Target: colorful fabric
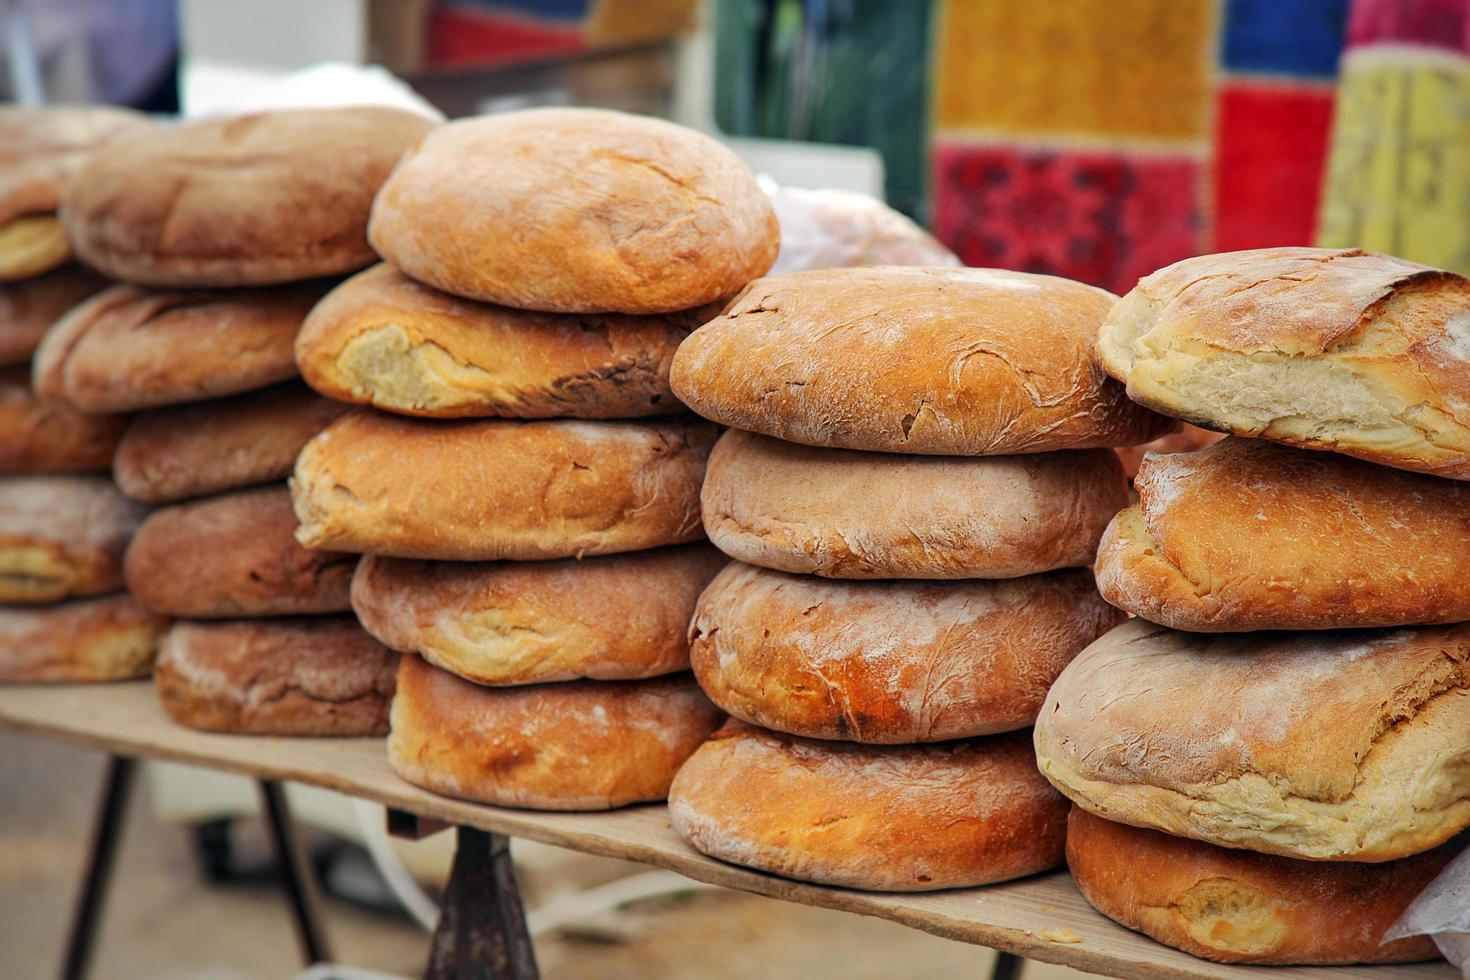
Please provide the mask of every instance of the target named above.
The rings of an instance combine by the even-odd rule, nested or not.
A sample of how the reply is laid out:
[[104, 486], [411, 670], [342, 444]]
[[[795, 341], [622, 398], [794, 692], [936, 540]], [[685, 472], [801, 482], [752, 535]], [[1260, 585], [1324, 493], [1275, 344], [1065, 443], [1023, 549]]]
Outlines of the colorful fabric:
[[429, 64], [439, 67], [482, 65], [575, 53], [590, 48], [668, 37], [689, 26], [697, 0], [439, 0], [431, 11], [428, 22]]

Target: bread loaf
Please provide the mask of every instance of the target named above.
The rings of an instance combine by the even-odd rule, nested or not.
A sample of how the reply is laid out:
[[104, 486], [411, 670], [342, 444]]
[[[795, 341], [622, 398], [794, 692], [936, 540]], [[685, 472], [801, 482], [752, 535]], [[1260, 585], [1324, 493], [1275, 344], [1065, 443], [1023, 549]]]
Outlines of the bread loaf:
[[769, 274], [780, 275], [814, 269], [860, 266], [959, 266], [961, 262], [951, 251], [911, 219], [870, 195], [837, 189], [807, 189], [783, 186], [768, 191], [780, 227], [781, 251]]
[[0, 683], [62, 683], [118, 681], [149, 675], [160, 636], [167, 627], [167, 620], [146, 611], [123, 592], [94, 598], [76, 599], [49, 605], [29, 607], [0, 607]]
[[59, 476], [12, 476], [0, 480], [0, 604], [38, 604], [56, 602], [69, 597], [99, 595], [121, 589], [123, 551], [146, 510], [122, 495], [106, 477], [89, 475]]
[[66, 265], [44, 275], [18, 282], [0, 283], [0, 366], [29, 366], [32, 356], [47, 331], [64, 313], [109, 285], [103, 277], [80, 265]]
[[27, 369], [0, 369], [0, 474], [85, 472], [107, 469], [127, 419], [116, 416], [86, 415], [61, 402], [41, 399], [34, 394]]
[[1141, 445], [1129, 447], [1121, 447], [1115, 450], [1123, 465], [1126, 476], [1130, 481], [1136, 476], [1145, 456], [1150, 453], [1166, 454], [1192, 451], [1205, 448], [1224, 438], [1223, 434], [1184, 424], [1178, 431]]

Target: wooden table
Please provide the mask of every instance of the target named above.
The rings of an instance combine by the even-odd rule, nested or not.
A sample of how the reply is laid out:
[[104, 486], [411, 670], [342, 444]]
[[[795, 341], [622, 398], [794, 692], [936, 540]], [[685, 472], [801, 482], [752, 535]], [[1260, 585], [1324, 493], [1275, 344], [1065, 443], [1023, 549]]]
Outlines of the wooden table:
[[1445, 963], [1389, 967], [1297, 968], [1227, 967], [1194, 958], [1121, 928], [1090, 909], [1064, 872], [989, 887], [922, 894], [877, 894], [805, 884], [724, 864], [693, 851], [671, 830], [664, 807], [649, 805], [596, 814], [562, 814], [512, 810], [462, 802], [433, 795], [399, 780], [389, 769], [380, 739], [320, 739], [223, 736], [196, 732], [172, 724], [161, 711], [148, 682], [98, 686], [16, 687], [0, 689], [0, 727], [61, 740], [115, 754], [183, 762], [268, 780], [288, 780], [314, 785], [449, 823], [666, 868], [696, 880], [793, 902], [881, 917], [934, 934], [1100, 974], [1126, 978], [1255, 978], [1292, 976], [1301, 980], [1457, 980], [1457, 974]]

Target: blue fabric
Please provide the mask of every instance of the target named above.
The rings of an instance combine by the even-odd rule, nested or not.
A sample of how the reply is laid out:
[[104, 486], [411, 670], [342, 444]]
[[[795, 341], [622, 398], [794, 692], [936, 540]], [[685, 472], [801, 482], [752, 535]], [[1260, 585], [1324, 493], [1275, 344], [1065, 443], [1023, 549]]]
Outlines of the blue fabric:
[[1336, 75], [1338, 58], [1342, 50], [1347, 16], [1348, 0], [1226, 0], [1221, 48], [1221, 64], [1228, 71], [1248, 73], [1252, 72], [1313, 78], [1331, 78]]

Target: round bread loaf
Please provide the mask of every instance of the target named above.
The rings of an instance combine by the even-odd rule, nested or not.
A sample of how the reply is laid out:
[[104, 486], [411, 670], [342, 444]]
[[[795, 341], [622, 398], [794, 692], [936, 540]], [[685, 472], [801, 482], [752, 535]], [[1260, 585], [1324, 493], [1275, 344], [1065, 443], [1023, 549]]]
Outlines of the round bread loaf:
[[177, 722], [190, 728], [235, 734], [293, 736], [378, 736], [387, 734], [398, 656], [369, 637], [350, 616], [176, 624], [165, 635], [154, 670], [155, 686], [165, 711]]
[[44, 606], [26, 607], [0, 607], [0, 683], [61, 683], [117, 681], [147, 676], [153, 663], [155, 652], [169, 621], [146, 611], [123, 592], [95, 598], [77, 599]]
[[0, 366], [28, 366], [35, 351], [49, 328], [66, 312], [109, 285], [103, 277], [79, 265], [67, 265], [46, 274], [20, 282], [0, 283]]
[[1470, 624], [1411, 629], [1300, 634], [1202, 634], [1177, 632], [1135, 618], [1109, 632], [1073, 659], [1052, 687], [1035, 726], [1036, 749], [1041, 772], [1076, 803], [1103, 817], [1229, 847], [1315, 860], [1389, 861], [1433, 848], [1470, 824]]
[[1436, 958], [1439, 952], [1430, 936], [1417, 936], [1382, 944], [1383, 935], [1421, 891], [1464, 847], [1458, 841], [1421, 854], [1388, 863], [1312, 862], [1225, 848], [1108, 821], [1074, 806], [1067, 825], [1067, 861], [1081, 893], [1101, 913], [1166, 945], [1218, 962], [1287, 965], [1314, 965], [1406, 962]]
[[56, 602], [69, 597], [98, 595], [118, 590], [123, 586], [122, 559], [128, 542], [147, 510], [122, 495], [107, 477], [90, 475], [32, 476], [0, 478], [0, 604], [39, 604]]
[[152, 286], [219, 287], [266, 285], [333, 275], [365, 267], [376, 259], [365, 238], [372, 199], [401, 155], [434, 125], [422, 115], [391, 108], [360, 106], [277, 111], [191, 122], [115, 142], [91, 156], [65, 191], [61, 212], [67, 235], [81, 260], [116, 279]]
[[697, 495], [716, 427], [699, 420], [680, 417], [655, 422], [507, 421], [428, 422], [361, 410], [342, 417], [308, 443], [298, 459], [292, 486], [300, 527], [296, 538], [307, 546], [403, 557], [460, 560], [535, 560], [632, 551], [701, 539]]
[[1109, 601], [1145, 619], [1178, 629], [1213, 632], [1277, 629], [1326, 629], [1470, 621], [1470, 485], [1365, 463], [1337, 454], [1307, 452], [1258, 440], [1229, 438], [1199, 452], [1147, 457], [1135, 481], [1141, 502], [1119, 513], [1107, 530], [1097, 560], [1098, 587]]
[[680, 347], [672, 364], [671, 385], [676, 395], [699, 414], [726, 425], [808, 445], [925, 455], [993, 455], [1125, 445], [1148, 441], [1166, 432], [1174, 423], [1136, 406], [1093, 362], [1097, 330], [1115, 297], [1102, 290], [1060, 278], [996, 270], [953, 268], [873, 267], [819, 270], [758, 280], [746, 288], [722, 315], [694, 332]]
[[556, 312], [662, 313], [690, 309], [730, 295], [771, 267], [779, 248], [776, 216], [748, 167], [729, 149], [707, 136], [665, 121], [603, 110], [550, 108], [473, 118], [440, 127], [403, 159], [375, 200], [369, 236], [378, 253], [409, 276], [454, 294], [522, 309]]
[[1125, 474], [1130, 481], [1135, 478], [1145, 456], [1150, 453], [1163, 454], [1190, 452], [1210, 446], [1224, 438], [1223, 434], [1184, 424], [1178, 431], [1139, 446], [1121, 447], [1115, 450], [1123, 466]]
[[711, 454], [701, 497], [703, 523], [711, 541], [725, 553], [744, 562], [786, 571], [849, 579], [928, 579], [1009, 578], [1070, 566], [1090, 565], [1107, 522], [1128, 502], [1127, 485], [1115, 454], [1103, 449], [977, 459], [888, 455], [806, 447], [732, 429], [721, 437]]
[[348, 409], [342, 404], [321, 398], [302, 384], [292, 382], [224, 399], [152, 410], [136, 415], [119, 442], [113, 462], [113, 476], [122, 490], [134, 499], [150, 503], [164, 503], [281, 480], [290, 475], [299, 451], [311, 437]]
[[405, 653], [400, 662], [388, 747], [390, 765], [402, 779], [435, 793], [502, 806], [571, 811], [600, 810], [665, 798], [676, 770], [719, 724], [722, 715], [711, 705], [688, 674], [621, 682], [579, 681], [505, 688], [482, 687], [430, 666], [415, 655]]
[[1320, 450], [1333, 450], [1385, 465], [1470, 480], [1470, 402], [1460, 395], [1470, 387], [1470, 279], [1396, 258], [1357, 250], [1291, 247], [1226, 253], [1186, 259], [1144, 278], [1110, 313], [1100, 332], [1099, 358], [1110, 375], [1126, 382], [1129, 396], [1143, 405], [1205, 427]]
[[350, 611], [350, 583], [358, 556], [338, 552], [310, 550], [295, 542], [296, 523], [288, 488], [277, 485], [238, 491], [162, 508], [152, 513], [141, 525], [128, 548], [124, 567], [128, 589], [146, 608], [163, 614], [194, 619], [271, 616]]
[[85, 472], [107, 469], [127, 420], [121, 417], [83, 414], [64, 403], [42, 399], [34, 393], [27, 369], [0, 369], [0, 474]]
[[723, 556], [706, 544], [699, 544], [595, 558], [522, 563], [429, 562], [365, 556], [352, 581], [352, 605], [364, 627], [386, 645], [401, 651], [420, 653], [429, 663], [481, 684], [512, 685], [588, 678], [600, 680], [642, 679], [689, 669], [688, 624], [701, 590], [724, 563]]
[[979, 885], [1036, 873], [1059, 865], [1063, 858], [1067, 804], [1038, 774], [1026, 732], [927, 746], [867, 746], [797, 739], [731, 721], [695, 752], [676, 777], [668, 797], [672, 827], [699, 851], [722, 860], [802, 880], [874, 891], [923, 891]]
[[302, 320], [326, 286], [319, 282], [266, 289], [224, 292], [165, 292], [118, 285], [98, 294], [66, 314], [46, 336], [34, 356], [34, 382], [40, 395], [65, 401], [86, 412], [111, 413], [210, 399], [264, 387], [297, 376], [292, 344]]
[[962, 264], [951, 251], [911, 219], [870, 195], [837, 189], [812, 190], [781, 186], [768, 191], [780, 227], [781, 249], [770, 275], [780, 275], [807, 270], [860, 266], [958, 266]]
[[334, 289], [309, 315], [296, 342], [297, 362], [306, 381], [327, 397], [409, 415], [448, 418], [496, 416], [526, 418], [634, 418], [682, 411], [668, 386], [669, 363], [682, 338], [716, 311], [711, 307], [657, 316], [535, 313], [461, 299], [420, 284], [385, 264], [366, 270]]
[[931, 583], [909, 582], [835, 582], [756, 568], [736, 562], [724, 569], [701, 595], [689, 631], [691, 664], [704, 692], [727, 713], [753, 724], [800, 736], [885, 744], [932, 742], [1014, 730], [1031, 726], [1052, 682], [1074, 655], [1124, 617], [1098, 596], [1088, 571], [1074, 570], [997, 582]]

